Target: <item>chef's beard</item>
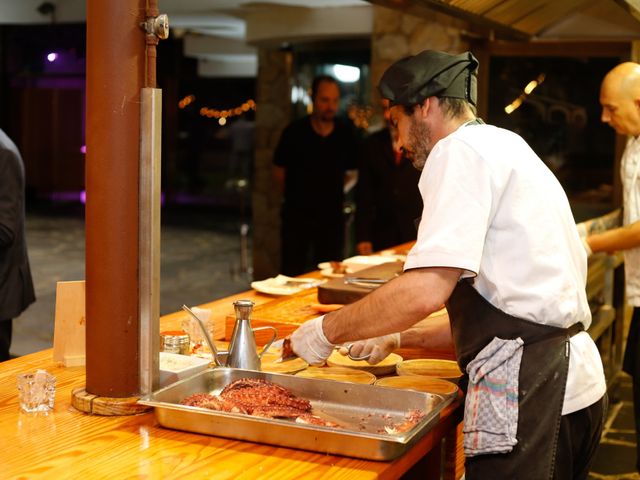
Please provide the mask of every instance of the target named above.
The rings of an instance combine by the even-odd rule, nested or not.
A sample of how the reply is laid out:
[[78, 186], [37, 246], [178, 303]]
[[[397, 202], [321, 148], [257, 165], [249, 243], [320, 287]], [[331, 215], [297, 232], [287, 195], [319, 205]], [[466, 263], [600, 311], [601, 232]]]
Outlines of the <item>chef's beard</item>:
[[431, 141], [431, 130], [425, 123], [418, 121], [412, 118], [410, 122], [409, 133], [409, 142], [408, 147], [405, 151], [405, 155], [409, 158], [413, 165], [417, 170], [422, 171], [426, 162], [427, 158], [430, 153], [432, 148]]

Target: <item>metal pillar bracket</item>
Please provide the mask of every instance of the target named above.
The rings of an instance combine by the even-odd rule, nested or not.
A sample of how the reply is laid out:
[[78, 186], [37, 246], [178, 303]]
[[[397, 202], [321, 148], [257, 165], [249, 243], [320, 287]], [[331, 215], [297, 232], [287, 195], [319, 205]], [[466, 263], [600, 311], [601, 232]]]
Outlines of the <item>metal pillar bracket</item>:
[[140, 24], [142, 28], [146, 33], [148, 35], [153, 35], [162, 40], [167, 39], [169, 35], [169, 16], [165, 14], [161, 14], [156, 17], [150, 17]]
[[139, 272], [140, 278], [139, 289], [140, 347], [140, 385], [142, 394], [149, 394], [159, 386], [159, 361], [158, 357], [159, 345], [160, 273], [160, 223], [161, 167], [161, 118], [162, 90], [153, 88], [143, 88], [141, 92], [141, 108], [139, 206]]

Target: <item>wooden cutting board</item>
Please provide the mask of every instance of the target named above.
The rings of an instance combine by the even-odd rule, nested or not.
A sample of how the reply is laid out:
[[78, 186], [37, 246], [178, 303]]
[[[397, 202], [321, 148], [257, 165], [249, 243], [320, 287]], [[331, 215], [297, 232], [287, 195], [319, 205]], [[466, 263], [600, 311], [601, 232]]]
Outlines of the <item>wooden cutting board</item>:
[[[371, 288], [345, 283], [345, 277], [340, 277], [329, 281], [317, 287], [317, 293], [319, 302], [325, 304], [346, 304], [353, 303], [374, 290]], [[397, 261], [382, 264], [367, 268], [346, 276], [364, 278], [380, 278], [389, 280], [402, 273], [404, 262]]]
[[297, 373], [294, 375], [308, 378], [312, 378], [332, 380], [364, 384], [373, 384], [376, 380], [376, 376], [368, 372], [344, 367], [310, 367]]
[[384, 375], [392, 373], [395, 373], [397, 364], [403, 360], [399, 355], [392, 353], [380, 362], [378, 364], [372, 365], [365, 360], [356, 361], [351, 359], [347, 356], [340, 354], [338, 351], [334, 350], [327, 360], [327, 364], [331, 367], [345, 367], [369, 372], [375, 375]]
[[410, 376], [393, 376], [380, 379], [375, 382], [375, 386], [382, 386], [401, 389], [405, 389], [437, 394], [448, 395], [456, 393], [458, 389], [457, 385], [446, 380], [428, 377], [412, 375]]
[[456, 362], [451, 360], [433, 359], [415, 359], [403, 361], [397, 364], [396, 369], [397, 374], [401, 376], [406, 375], [416, 375], [429, 377], [440, 378], [452, 382], [457, 383], [462, 375], [462, 374]]

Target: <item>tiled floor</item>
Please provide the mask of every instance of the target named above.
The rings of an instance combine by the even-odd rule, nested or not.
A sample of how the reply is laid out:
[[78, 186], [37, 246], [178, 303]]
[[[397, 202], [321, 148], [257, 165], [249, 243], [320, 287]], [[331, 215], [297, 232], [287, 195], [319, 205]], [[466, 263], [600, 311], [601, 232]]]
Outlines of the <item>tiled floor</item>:
[[[161, 259], [161, 314], [177, 311], [183, 303], [193, 305], [198, 304], [248, 289], [250, 282], [248, 275], [240, 272], [240, 250], [239, 223], [234, 215], [223, 215], [205, 210], [163, 211]], [[56, 281], [84, 279], [84, 223], [81, 214], [69, 215], [69, 209], [64, 209], [64, 215], [48, 210], [46, 214], [29, 213], [27, 219], [27, 235], [31, 262], [38, 300], [14, 324], [13, 355], [21, 355], [48, 348], [52, 346]], [[640, 475], [635, 470], [635, 441], [631, 390], [629, 378], [621, 373], [621, 385], [612, 401], [600, 449], [589, 479], [640, 479]]]
[[636, 445], [632, 398], [631, 381], [628, 375], [620, 372], [620, 386], [616, 393], [610, 400], [609, 412], [600, 446], [589, 478], [594, 479], [623, 480], [640, 479], [640, 474], [635, 470], [636, 452]]
[[[240, 271], [240, 227], [235, 216], [210, 212], [204, 209], [187, 211], [163, 211], [163, 224], [161, 236], [161, 314], [177, 311], [182, 304], [195, 305], [249, 289], [251, 280], [248, 275]], [[81, 212], [70, 215], [68, 208], [63, 208], [64, 215], [59, 213], [28, 213], [27, 218], [27, 237], [30, 261], [35, 285], [37, 300], [14, 323], [14, 332], [11, 353], [17, 356], [52, 347], [53, 338], [56, 282], [84, 279], [84, 223]]]

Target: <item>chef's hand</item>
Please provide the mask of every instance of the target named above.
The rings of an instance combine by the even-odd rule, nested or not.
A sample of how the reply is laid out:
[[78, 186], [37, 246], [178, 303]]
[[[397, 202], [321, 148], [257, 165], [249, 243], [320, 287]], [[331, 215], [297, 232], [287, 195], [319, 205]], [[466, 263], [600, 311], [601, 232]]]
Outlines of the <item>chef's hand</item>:
[[593, 252], [587, 240], [589, 235], [590, 225], [590, 221], [587, 221], [576, 224], [577, 229], [584, 248], [587, 254], [588, 258]]
[[590, 227], [588, 221], [587, 221], [576, 224], [576, 226], [578, 233], [581, 239], [586, 238], [589, 234]]
[[311, 365], [322, 365], [332, 352], [334, 347], [327, 339], [324, 334], [322, 325], [324, 316], [320, 316], [304, 323], [291, 335], [291, 346], [294, 352], [301, 358]]
[[582, 237], [584, 238], [581, 238], [583, 246], [587, 254], [587, 257], [591, 256], [593, 253], [592, 249], [588, 242], [587, 237]]
[[[400, 347], [400, 333], [394, 333], [357, 342], [352, 344], [350, 351], [351, 357], [362, 357], [370, 355], [366, 362], [373, 365], [379, 363], [384, 359], [394, 350]], [[349, 353], [348, 346], [339, 348], [340, 353], [346, 355]]]

